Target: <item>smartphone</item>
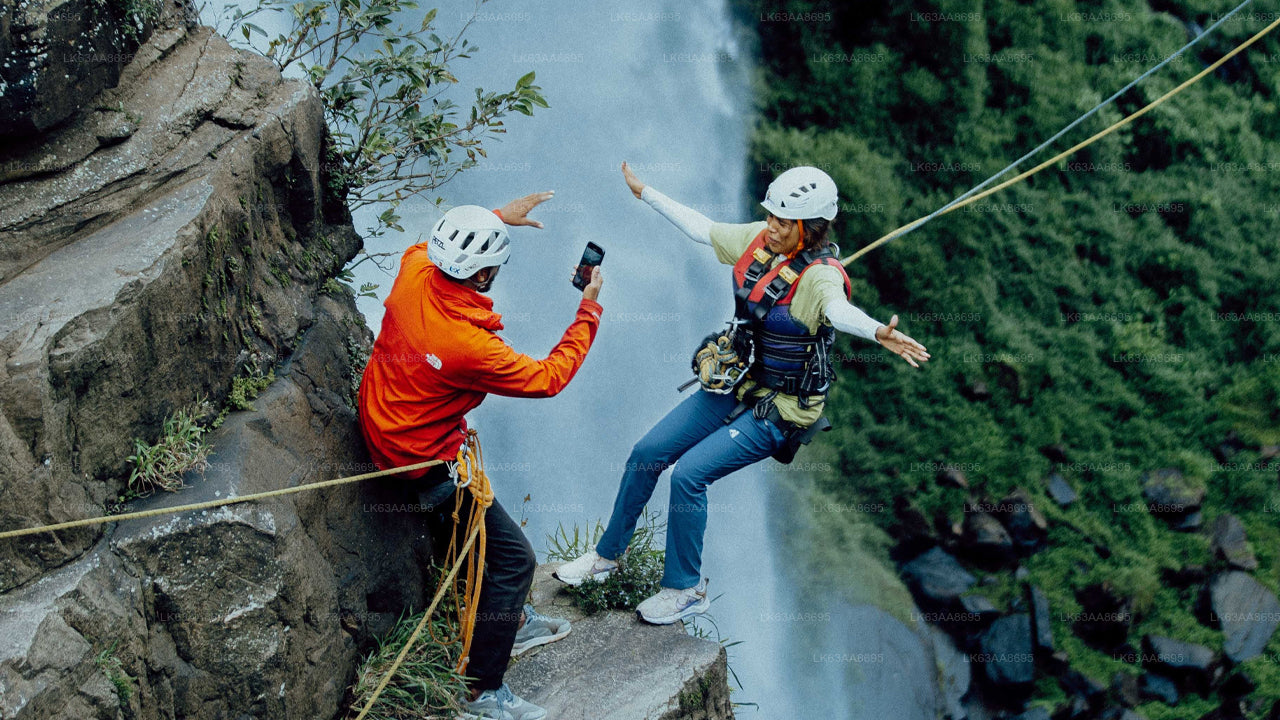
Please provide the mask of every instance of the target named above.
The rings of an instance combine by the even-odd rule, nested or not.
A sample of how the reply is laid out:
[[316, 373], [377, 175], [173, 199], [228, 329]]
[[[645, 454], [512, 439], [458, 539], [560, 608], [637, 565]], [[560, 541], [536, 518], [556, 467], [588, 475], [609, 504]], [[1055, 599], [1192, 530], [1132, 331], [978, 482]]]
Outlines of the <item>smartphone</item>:
[[573, 278], [573, 286], [579, 290], [585, 290], [591, 279], [592, 268], [601, 265], [605, 252], [603, 248], [593, 242], [588, 243]]

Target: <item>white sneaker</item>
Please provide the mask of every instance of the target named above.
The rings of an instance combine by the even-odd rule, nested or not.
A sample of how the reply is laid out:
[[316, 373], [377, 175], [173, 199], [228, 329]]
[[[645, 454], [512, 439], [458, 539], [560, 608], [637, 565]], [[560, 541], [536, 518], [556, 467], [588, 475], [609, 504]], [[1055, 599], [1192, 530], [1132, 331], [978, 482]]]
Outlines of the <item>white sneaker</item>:
[[571, 632], [572, 626], [568, 620], [560, 618], [551, 618], [536, 612], [531, 604], [524, 604], [524, 610], [525, 620], [523, 625], [518, 629], [510, 656], [515, 657], [534, 647], [557, 641], [564, 638]]
[[484, 690], [475, 701], [462, 701], [462, 710], [456, 717], [460, 720], [544, 720], [547, 714], [545, 709], [528, 702], [513, 694], [505, 682], [498, 690]]
[[578, 586], [585, 580], [590, 579], [601, 582], [611, 575], [618, 567], [618, 562], [614, 560], [603, 559], [593, 548], [576, 559], [562, 565], [553, 572], [553, 577], [569, 586]]
[[686, 589], [662, 588], [658, 593], [642, 602], [637, 608], [637, 615], [646, 622], [658, 625], [672, 624], [693, 615], [705, 613], [709, 609], [710, 601], [706, 596], [707, 580], [703, 579], [698, 586]]

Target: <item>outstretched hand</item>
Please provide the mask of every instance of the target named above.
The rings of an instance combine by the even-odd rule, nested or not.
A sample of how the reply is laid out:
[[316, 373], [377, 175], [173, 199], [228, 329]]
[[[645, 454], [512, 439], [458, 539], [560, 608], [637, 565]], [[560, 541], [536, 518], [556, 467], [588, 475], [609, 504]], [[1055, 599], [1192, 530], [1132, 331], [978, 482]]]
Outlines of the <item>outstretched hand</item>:
[[621, 167], [626, 183], [633, 194], [637, 199], [641, 199], [643, 190], [645, 186], [631, 170], [627, 162], [624, 161]]
[[554, 197], [554, 191], [547, 191], [528, 195], [510, 202], [499, 210], [504, 223], [511, 226], [530, 226], [540, 229], [544, 227], [542, 223], [528, 218], [527, 215], [538, 205]]
[[888, 325], [883, 325], [877, 329], [875, 335], [878, 342], [887, 349], [902, 357], [913, 367], [919, 368], [918, 362], [927, 362], [930, 356], [925, 347], [910, 337], [895, 329], [899, 321], [898, 315], [894, 314]]

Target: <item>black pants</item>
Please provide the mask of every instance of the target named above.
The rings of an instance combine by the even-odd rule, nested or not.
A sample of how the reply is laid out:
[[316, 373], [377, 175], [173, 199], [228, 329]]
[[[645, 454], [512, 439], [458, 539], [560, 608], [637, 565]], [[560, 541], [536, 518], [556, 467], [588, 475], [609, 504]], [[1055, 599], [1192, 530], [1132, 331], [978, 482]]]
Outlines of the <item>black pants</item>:
[[[529, 592], [536, 566], [536, 557], [521, 528], [496, 500], [485, 513], [486, 558], [476, 623], [467, 671], [472, 689], [482, 690], [497, 689], [502, 685], [526, 598]], [[435, 501], [439, 509], [429, 515], [437, 548], [443, 554], [454, 526], [452, 515], [454, 500], [451, 494], [445, 502]], [[441, 481], [451, 482], [443, 466], [437, 466], [421, 480], [420, 504], [429, 505], [442, 494], [431, 490], [437, 489]], [[456, 541], [460, 549], [466, 540], [466, 522], [476, 501], [470, 492], [463, 489], [462, 522], [458, 524]]]

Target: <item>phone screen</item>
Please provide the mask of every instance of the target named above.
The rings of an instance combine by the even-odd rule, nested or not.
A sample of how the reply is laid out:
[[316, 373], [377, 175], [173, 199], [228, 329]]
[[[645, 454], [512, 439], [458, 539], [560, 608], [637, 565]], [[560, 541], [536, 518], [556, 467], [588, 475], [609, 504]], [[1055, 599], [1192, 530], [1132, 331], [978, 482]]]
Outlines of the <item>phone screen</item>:
[[584, 252], [581, 260], [574, 275], [573, 286], [579, 290], [584, 290], [590, 282], [591, 268], [601, 265], [605, 253], [604, 249], [593, 242], [589, 242]]

